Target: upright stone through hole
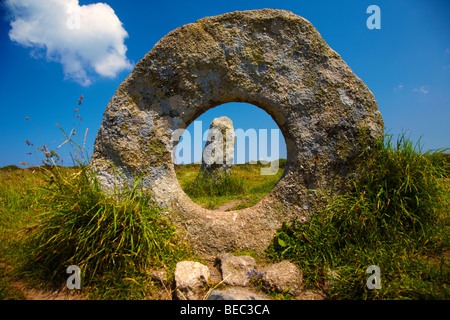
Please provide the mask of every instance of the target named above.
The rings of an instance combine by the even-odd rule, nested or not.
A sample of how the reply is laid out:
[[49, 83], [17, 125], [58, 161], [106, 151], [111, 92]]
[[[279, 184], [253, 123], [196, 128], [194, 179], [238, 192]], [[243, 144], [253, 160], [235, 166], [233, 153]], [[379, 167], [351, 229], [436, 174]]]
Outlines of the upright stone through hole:
[[176, 174], [181, 187], [193, 202], [205, 208], [223, 211], [229, 211], [241, 209], [253, 206], [271, 192], [283, 174], [286, 161], [286, 146], [283, 135], [275, 122], [265, 111], [253, 105], [245, 103], [226, 103], [206, 112], [188, 126], [180, 139], [175, 151], [174, 161]]
[[235, 133], [233, 123], [231, 119], [225, 116], [221, 116], [213, 119], [210, 125], [207, 140], [202, 155], [201, 169], [200, 174], [207, 175], [213, 179], [219, 179], [222, 177], [230, 176], [231, 172], [231, 168], [233, 164], [235, 144]]

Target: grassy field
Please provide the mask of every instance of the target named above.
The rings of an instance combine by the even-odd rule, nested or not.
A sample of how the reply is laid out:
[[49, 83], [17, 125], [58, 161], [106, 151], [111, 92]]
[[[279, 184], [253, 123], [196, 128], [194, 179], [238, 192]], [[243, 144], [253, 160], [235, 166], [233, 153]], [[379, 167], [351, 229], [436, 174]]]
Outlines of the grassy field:
[[185, 192], [194, 202], [203, 207], [209, 209], [217, 209], [227, 203], [237, 203], [226, 210], [235, 210], [250, 207], [256, 204], [272, 190], [283, 174], [286, 159], [280, 159], [277, 173], [273, 175], [261, 175], [261, 169], [270, 165], [263, 165], [259, 162], [255, 164], [241, 164], [233, 165], [230, 176], [225, 178], [217, 185], [207, 184], [211, 181], [205, 181], [201, 179], [200, 170], [200, 164], [192, 164], [176, 166], [176, 173], [181, 186]]
[[[18, 285], [16, 279], [22, 279], [26, 284], [46, 289], [53, 288], [55, 283], [64, 284], [66, 276], [65, 269], [71, 264], [77, 265], [82, 269], [84, 292], [88, 297], [95, 299], [143, 299], [162, 290], [146, 274], [146, 270], [166, 269], [170, 275], [178, 261], [188, 258], [195, 259], [187, 244], [182, 243], [173, 225], [159, 214], [159, 209], [151, 203], [150, 196], [141, 190], [138, 181], [133, 189], [111, 197], [102, 193], [99, 187], [88, 178], [88, 168], [83, 166], [23, 169], [13, 166], [0, 168], [0, 272], [0, 299], [25, 299], [23, 284]], [[242, 200], [232, 208], [236, 209], [254, 205], [270, 192], [282, 175], [284, 164], [283, 160], [277, 174], [268, 176], [260, 175], [261, 164], [234, 165], [230, 179], [234, 182], [241, 181], [239, 193], [226, 191], [224, 195], [219, 191], [209, 195], [193, 196], [193, 200], [209, 208], [214, 208], [233, 201]], [[181, 185], [185, 187], [193, 183], [199, 171], [199, 165], [177, 166]]]
[[[450, 204], [449, 157], [438, 152], [434, 154], [425, 153], [402, 136], [396, 143], [388, 137], [362, 156], [359, 178], [350, 182], [352, 187], [350, 193], [330, 199], [330, 204], [305, 224], [287, 223], [278, 230], [273, 242], [262, 259], [269, 261], [289, 260], [299, 265], [304, 273], [305, 285], [310, 288], [326, 291], [330, 299], [449, 299]], [[82, 297], [90, 299], [123, 299], [170, 298], [170, 289], [150, 279], [148, 270], [165, 269], [171, 279], [175, 265], [180, 260], [197, 258], [146, 193], [139, 186], [139, 180], [132, 189], [111, 195], [104, 194], [92, 179], [88, 167], [19, 169], [12, 166], [0, 169], [0, 299], [25, 299], [27, 292], [23, 285], [55, 289], [65, 285], [65, 269], [73, 263], [81, 267], [83, 276]], [[188, 165], [175, 167], [181, 186], [193, 201], [206, 208], [217, 209], [227, 203], [234, 203], [228, 211], [254, 205], [270, 192], [282, 175], [283, 165], [275, 176], [260, 176], [261, 164], [234, 165], [230, 178], [221, 184], [215, 186], [196, 180], [200, 165]], [[366, 287], [367, 269], [372, 264], [381, 268], [381, 290], [370, 290]]]
[[[305, 274], [306, 285], [312, 288], [326, 290], [331, 298], [340, 299], [450, 299], [450, 274], [449, 270], [450, 246], [450, 220], [449, 207], [450, 203], [449, 156], [438, 152], [433, 154], [421, 152], [419, 144], [414, 144], [404, 136], [399, 137], [397, 141], [393, 141], [391, 136], [387, 136], [361, 156], [360, 176], [351, 182], [351, 191], [345, 194], [333, 197], [324, 211], [317, 213], [311, 220], [304, 224], [292, 223], [282, 225], [268, 251], [268, 257], [277, 260], [288, 259], [298, 264]], [[381, 289], [372, 290], [366, 286], [368, 266], [377, 266], [381, 272]]]
[[43, 177], [40, 171], [24, 170], [18, 170], [13, 167], [0, 169], [0, 244], [0, 299], [11, 298], [20, 299], [24, 297], [22, 292], [15, 287], [12, 280], [18, 276], [17, 266], [23, 264], [26, 253], [26, 249], [25, 236], [29, 227], [37, 224], [37, 218], [38, 214], [42, 209], [39, 201], [40, 197], [40, 193], [37, 188], [42, 185]]
[[86, 297], [97, 299], [141, 299], [161, 290], [146, 274], [149, 270], [165, 269], [171, 274], [178, 261], [193, 257], [187, 245], [183, 243], [171, 222], [162, 216], [159, 209], [152, 202], [149, 194], [141, 190], [138, 183], [131, 189], [112, 195], [105, 195], [97, 184], [92, 182], [87, 167], [80, 166], [72, 168], [56, 167], [52, 169], [41, 168], [20, 170], [0, 169], [0, 267], [1, 276], [0, 287], [0, 299], [19, 299], [24, 297], [23, 284], [17, 285], [17, 279], [22, 279], [26, 285], [31, 285], [50, 290], [64, 290], [67, 277], [66, 270], [69, 265], [76, 265], [80, 267], [83, 278], [83, 291]]

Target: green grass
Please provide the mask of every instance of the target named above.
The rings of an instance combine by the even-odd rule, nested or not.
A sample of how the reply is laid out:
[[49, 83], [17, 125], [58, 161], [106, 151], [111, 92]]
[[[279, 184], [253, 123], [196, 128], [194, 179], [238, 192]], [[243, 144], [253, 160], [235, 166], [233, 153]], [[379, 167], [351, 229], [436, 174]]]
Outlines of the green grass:
[[[307, 286], [327, 290], [331, 298], [340, 299], [449, 299], [449, 272], [448, 268], [449, 244], [449, 185], [445, 183], [445, 169], [434, 160], [442, 150], [434, 154], [421, 152], [419, 143], [415, 145], [403, 135], [394, 143], [391, 136], [387, 136], [362, 156], [362, 162], [359, 176], [351, 182], [351, 192], [332, 198], [326, 209], [318, 213], [309, 221], [303, 224], [296, 223], [284, 224], [267, 251], [269, 257], [276, 260], [287, 259], [297, 263], [304, 272]], [[365, 286], [369, 275], [365, 272], [370, 265], [378, 265], [381, 271], [381, 289], [370, 290]], [[333, 284], [327, 287], [330, 280]]]
[[183, 255], [182, 245], [175, 245], [178, 236], [173, 225], [163, 217], [162, 212], [151, 200], [151, 195], [140, 188], [138, 182], [131, 188], [109, 195], [105, 194], [86, 167], [82, 168], [72, 176], [54, 175], [56, 182], [46, 190], [44, 199], [47, 210], [41, 214], [42, 223], [33, 241], [37, 243], [33, 258], [43, 270], [51, 272], [47, 275], [51, 278], [62, 274], [69, 264], [78, 265], [84, 274], [84, 282], [88, 285], [99, 274], [122, 272], [129, 278], [133, 270], [143, 272], [150, 268], [172, 267]]
[[[133, 188], [112, 194], [105, 194], [94, 180], [94, 176], [85, 165], [74, 168], [63, 168], [55, 167], [51, 169], [20, 170], [1, 172], [2, 180], [11, 182], [0, 186], [0, 195], [2, 203], [0, 218], [1, 261], [15, 266], [15, 273], [2, 269], [11, 278], [20, 274], [44, 287], [64, 286], [68, 276], [65, 271], [70, 264], [81, 267], [83, 292], [96, 298], [133, 299], [140, 299], [150, 294], [151, 290], [158, 290], [157, 285], [151, 282], [146, 274], [147, 270], [165, 268], [169, 274], [173, 271], [176, 263], [191, 256], [189, 248], [181, 239], [175, 228], [158, 207], [151, 202], [150, 194], [142, 190], [137, 182]], [[1, 298], [15, 297], [13, 293], [6, 289], [0, 291]], [[8, 284], [0, 284], [4, 289]], [[11, 183], [19, 180], [23, 183]]]
[[212, 177], [209, 173], [205, 172], [200, 172], [194, 180], [190, 182], [185, 183], [184, 189], [187, 194], [194, 197], [205, 196], [209, 197], [224, 196], [230, 195], [231, 196], [239, 195], [243, 194], [247, 192], [248, 187], [244, 180], [227, 174], [219, 175]]
[[[450, 250], [449, 206], [450, 202], [449, 156], [441, 151], [423, 153], [418, 144], [414, 145], [402, 135], [395, 143], [390, 136], [386, 136], [360, 156], [360, 164], [357, 177], [349, 182], [350, 191], [345, 194], [330, 196], [329, 205], [305, 223], [286, 223], [279, 230], [265, 257], [273, 261], [286, 259], [298, 264], [303, 271], [306, 286], [326, 291], [332, 299], [450, 299], [448, 262]], [[85, 161], [75, 161], [75, 167], [59, 167], [55, 165], [59, 158], [56, 152], [45, 147], [41, 149], [45, 157], [43, 167], [26, 169], [10, 166], [0, 169], [0, 299], [23, 299], [24, 295], [14, 282], [19, 277], [28, 283], [62, 288], [68, 276], [65, 271], [69, 265], [78, 265], [82, 271], [82, 294], [93, 299], [142, 299], [167, 289], [152, 281], [147, 274], [148, 270], [165, 268], [171, 278], [176, 263], [181, 260], [196, 258], [164, 213], [151, 199], [151, 194], [141, 188], [138, 179], [133, 187], [109, 194], [103, 192]], [[244, 200], [231, 210], [253, 206], [271, 191], [283, 174], [285, 160], [276, 174], [271, 176], [260, 175], [261, 164], [245, 164], [233, 166], [231, 176], [214, 185], [210, 181], [196, 180], [201, 165], [176, 166], [176, 171], [181, 186], [194, 202], [212, 210], [227, 202]], [[366, 268], [375, 264], [381, 268], [381, 289], [369, 290], [366, 286]], [[63, 130], [67, 143], [74, 147], [74, 159], [83, 152]]]
[[9, 169], [2, 168], [0, 171], [0, 268], [0, 299], [12, 298], [16, 299], [23, 296], [20, 291], [14, 288], [12, 281], [17, 275], [15, 271], [17, 265], [22, 264], [26, 256], [26, 243], [25, 238], [27, 227], [34, 225], [37, 221], [36, 213], [40, 210], [38, 186], [42, 183], [43, 176], [39, 171], [35, 170]]
[[260, 163], [252, 164], [249, 163], [233, 165], [230, 176], [226, 176], [216, 181], [200, 173], [200, 164], [192, 164], [175, 166], [178, 179], [182, 188], [185, 192], [194, 202], [203, 207], [210, 209], [216, 209], [226, 203], [242, 199], [241, 203], [231, 209], [236, 210], [250, 207], [256, 204], [271, 192], [283, 174], [285, 163], [285, 159], [280, 159], [280, 164], [277, 173], [273, 175], [261, 175], [261, 168], [269, 167]]
[[[88, 165], [82, 143], [75, 142], [75, 129], [68, 134], [60, 127], [66, 140], [55, 150], [51, 150], [45, 145], [37, 147], [27, 139], [27, 145], [40, 151], [43, 166], [24, 169], [11, 166], [0, 169], [0, 273], [3, 279], [0, 283], [0, 299], [12, 299], [25, 296], [14, 284], [14, 279], [19, 278], [26, 282], [40, 287], [63, 289], [69, 276], [66, 272], [68, 266], [76, 265], [81, 268], [82, 293], [91, 299], [142, 299], [163, 289], [149, 278], [148, 272], [153, 269], [165, 269], [171, 279], [176, 262], [193, 257], [189, 247], [163, 210], [153, 203], [150, 192], [144, 190], [137, 179], [134, 186], [108, 192], [102, 190], [94, 172]], [[71, 147], [74, 167], [58, 167], [60, 160], [57, 150], [64, 145]]]
[[[30, 169], [7, 168], [0, 171], [0, 177], [4, 183], [0, 185], [0, 200], [2, 204], [0, 219], [1, 260], [13, 268], [0, 268], [4, 279], [0, 284], [0, 298], [5, 299], [22, 297], [20, 290], [13, 290], [13, 279], [19, 276], [29, 282], [40, 287], [63, 287], [68, 276], [65, 271], [70, 264], [80, 266], [82, 275], [82, 291], [87, 297], [95, 299], [142, 299], [162, 289], [150, 280], [145, 271], [152, 269], [166, 269], [170, 278], [177, 261], [195, 258], [188, 246], [180, 240], [180, 236], [159, 208], [151, 202], [150, 193], [143, 191], [137, 181], [133, 188], [109, 195], [103, 192], [88, 166], [61, 167], [49, 165]], [[259, 170], [262, 166], [245, 164], [234, 168], [235, 175], [231, 179], [250, 177], [249, 182], [245, 184], [245, 192], [257, 191], [255, 203], [272, 189], [281, 175], [260, 177]], [[231, 200], [242, 196], [243, 189], [234, 191]], [[227, 199], [227, 195], [219, 194], [218, 198]], [[185, 170], [189, 173], [189, 165]], [[247, 193], [246, 198], [252, 199]]]

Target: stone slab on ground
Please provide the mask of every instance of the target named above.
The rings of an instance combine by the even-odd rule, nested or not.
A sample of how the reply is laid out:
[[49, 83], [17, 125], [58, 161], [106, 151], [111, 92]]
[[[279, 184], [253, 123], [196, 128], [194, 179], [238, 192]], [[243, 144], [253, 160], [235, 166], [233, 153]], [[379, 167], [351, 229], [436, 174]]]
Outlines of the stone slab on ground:
[[238, 287], [228, 287], [221, 290], [213, 290], [209, 295], [207, 300], [270, 300], [270, 298], [260, 292], [257, 292], [248, 288]]

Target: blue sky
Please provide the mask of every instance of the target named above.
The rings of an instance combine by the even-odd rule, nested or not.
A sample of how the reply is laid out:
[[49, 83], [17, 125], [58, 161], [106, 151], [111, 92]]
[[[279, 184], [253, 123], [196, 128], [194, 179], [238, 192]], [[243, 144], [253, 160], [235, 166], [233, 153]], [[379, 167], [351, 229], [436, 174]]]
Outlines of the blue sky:
[[[184, 1], [104, 0], [107, 5], [84, 6], [98, 1], [56, 0], [7, 0], [2, 2], [0, 26], [0, 111], [0, 167], [23, 162], [38, 164], [36, 158], [27, 152], [40, 153], [26, 144], [26, 139], [39, 146], [46, 144], [55, 149], [64, 139], [56, 122], [69, 132], [74, 125], [75, 108], [82, 117], [81, 128], [89, 128], [86, 144], [87, 150], [92, 151], [95, 138], [108, 102], [119, 85], [131, 71], [133, 66], [153, 47], [155, 43], [173, 29], [201, 18], [238, 10], [272, 8], [289, 10], [309, 20], [317, 29], [325, 40], [366, 84], [375, 95], [388, 132], [396, 135], [406, 130], [415, 142], [421, 135], [424, 149], [450, 147], [450, 21], [450, 0], [415, 1], [356, 0], [352, 1], [264, 1]], [[268, 116], [249, 107], [242, 108], [232, 107], [228, 110], [236, 128], [271, 128], [274, 124]], [[59, 19], [66, 16], [57, 13], [69, 2], [75, 10], [81, 8], [91, 22], [82, 26], [82, 37], [71, 37], [65, 28], [57, 28]], [[369, 30], [366, 25], [368, 5], [377, 4], [381, 10], [381, 29]], [[202, 117], [204, 131], [214, 116], [223, 114], [223, 110], [213, 110]], [[24, 11], [23, 5], [29, 3], [36, 3]], [[78, 107], [78, 100], [82, 94], [84, 102]]]

